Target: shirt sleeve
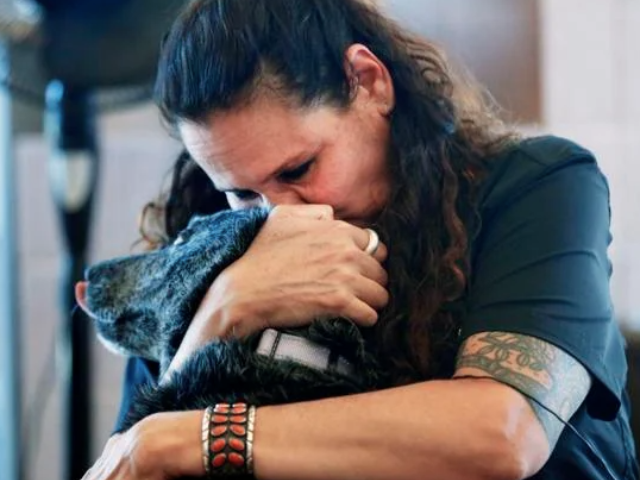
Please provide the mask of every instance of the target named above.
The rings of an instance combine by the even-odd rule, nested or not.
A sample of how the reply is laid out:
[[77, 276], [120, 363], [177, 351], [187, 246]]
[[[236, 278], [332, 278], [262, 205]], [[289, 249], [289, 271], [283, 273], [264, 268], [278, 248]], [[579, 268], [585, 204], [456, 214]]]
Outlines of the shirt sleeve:
[[119, 413], [113, 433], [121, 431], [123, 423], [138, 389], [145, 384], [153, 384], [157, 383], [158, 369], [158, 364], [147, 360], [136, 357], [130, 357], [127, 361], [123, 386], [122, 396]]
[[611, 265], [607, 255], [607, 249], [611, 240], [609, 229], [610, 217], [608, 185], [592, 157], [584, 156], [559, 166], [541, 168], [540, 175], [501, 200], [491, 213], [484, 217], [472, 259], [472, 272], [467, 313], [462, 329], [463, 340], [474, 334], [489, 331], [502, 331], [525, 334], [542, 339], [561, 348], [583, 364], [595, 381], [587, 399], [588, 412], [594, 417], [607, 420], [615, 417], [619, 409], [626, 370], [621, 334], [614, 320], [609, 288]]

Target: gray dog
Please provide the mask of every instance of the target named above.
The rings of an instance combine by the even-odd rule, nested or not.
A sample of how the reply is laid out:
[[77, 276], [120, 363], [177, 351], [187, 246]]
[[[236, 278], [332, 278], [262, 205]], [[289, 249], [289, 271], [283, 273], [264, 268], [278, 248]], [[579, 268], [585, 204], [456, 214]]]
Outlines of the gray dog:
[[[196, 352], [169, 380], [157, 386], [147, 386], [139, 392], [124, 423], [124, 431], [146, 416], [162, 411], [201, 409], [217, 403], [243, 401], [257, 406], [301, 401], [368, 391], [380, 388], [385, 382], [375, 360], [376, 355], [365, 331], [343, 318], [330, 321], [317, 321], [305, 328], [278, 331], [269, 329], [247, 338], [212, 342]], [[194, 218], [173, 245], [148, 253], [120, 258], [97, 264], [87, 270], [87, 306], [93, 317], [100, 340], [121, 354], [139, 356], [159, 362], [161, 375], [165, 372], [177, 350], [193, 316], [208, 288], [219, 273], [244, 253], [266, 219], [267, 211], [260, 209], [224, 212]]]

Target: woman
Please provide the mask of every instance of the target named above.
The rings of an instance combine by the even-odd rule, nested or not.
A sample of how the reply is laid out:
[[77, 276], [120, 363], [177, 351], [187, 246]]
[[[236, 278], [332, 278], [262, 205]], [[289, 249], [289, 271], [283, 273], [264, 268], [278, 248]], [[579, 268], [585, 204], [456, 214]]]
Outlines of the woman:
[[[626, 372], [622, 339], [612, 317], [608, 286], [609, 205], [607, 184], [589, 152], [565, 140], [550, 137], [522, 140], [503, 126], [477, 88], [454, 74], [442, 54], [431, 44], [409, 36], [361, 0], [205, 0], [192, 2], [166, 38], [156, 83], [159, 108], [190, 154], [178, 162], [166, 208], [164, 242], [170, 242], [192, 214], [214, 211], [222, 191], [232, 209], [272, 204], [274, 211], [246, 254], [217, 277], [200, 307], [171, 367], [175, 370], [196, 349], [213, 339], [245, 335], [265, 328], [304, 325], [317, 318], [344, 316], [373, 331], [385, 366], [395, 373], [395, 386], [375, 393], [256, 409], [253, 438], [239, 434], [253, 458], [226, 467], [241, 476], [250, 470], [258, 480], [403, 479], [637, 478], [624, 388]], [[221, 474], [210, 449], [202, 450], [200, 429], [213, 427], [211, 410], [159, 414], [112, 438], [86, 479], [160, 479]], [[377, 231], [383, 241], [371, 255], [370, 234], [366, 227]]]

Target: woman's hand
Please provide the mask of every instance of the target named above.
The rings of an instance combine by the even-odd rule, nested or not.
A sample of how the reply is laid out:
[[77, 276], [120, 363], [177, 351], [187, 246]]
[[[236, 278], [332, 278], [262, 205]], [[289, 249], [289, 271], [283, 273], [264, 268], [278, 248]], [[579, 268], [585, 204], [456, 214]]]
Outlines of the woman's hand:
[[124, 433], [112, 436], [107, 443], [101, 456], [81, 480], [166, 480], [187, 476], [199, 477], [204, 475], [204, 468], [202, 463], [201, 436], [202, 411], [192, 411], [188, 412], [174, 412], [157, 414], [146, 418]]
[[334, 220], [332, 207], [318, 205], [276, 206], [245, 254], [218, 276], [203, 300], [169, 370], [173, 371], [195, 350], [215, 338], [242, 337], [269, 327], [293, 327], [307, 325], [316, 319], [345, 317], [363, 326], [371, 326], [377, 321], [378, 313], [388, 302], [387, 275], [381, 264], [386, 259], [387, 247], [381, 243], [373, 256], [364, 252], [369, 240], [369, 231], [345, 222]]
[[[377, 311], [385, 306], [388, 300], [386, 288], [387, 274], [380, 264], [386, 256], [386, 248], [381, 244], [374, 257], [364, 252], [370, 234], [364, 229], [333, 219], [333, 212], [330, 206], [305, 205], [276, 207], [246, 253], [223, 273], [221, 280], [223, 308], [229, 310], [229, 317], [223, 331], [225, 335], [241, 336], [269, 327], [292, 327], [305, 325], [318, 318], [346, 317], [364, 326], [373, 325], [377, 319]], [[207, 307], [205, 298], [203, 308]]]

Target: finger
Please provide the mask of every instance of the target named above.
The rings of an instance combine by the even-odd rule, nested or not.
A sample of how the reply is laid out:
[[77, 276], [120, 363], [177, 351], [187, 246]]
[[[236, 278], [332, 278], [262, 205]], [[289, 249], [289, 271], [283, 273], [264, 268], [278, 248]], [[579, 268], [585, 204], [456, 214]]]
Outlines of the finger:
[[388, 256], [388, 249], [386, 245], [384, 243], [380, 242], [377, 249], [372, 256], [379, 264], [385, 262]]
[[112, 449], [122, 436], [124, 434], [120, 433], [116, 433], [109, 437], [105, 445], [105, 450]]
[[287, 217], [308, 218], [320, 220], [332, 220], [334, 217], [334, 213], [333, 208], [329, 205], [314, 205], [280, 205], [275, 207], [272, 211], [272, 215], [282, 216]]
[[105, 462], [100, 457], [96, 462], [84, 475], [81, 480], [92, 480], [101, 479], [100, 473], [103, 469], [101, 465]]
[[114, 434], [107, 440], [102, 454], [87, 472], [83, 475], [82, 480], [104, 480], [113, 478], [110, 472], [108, 460], [110, 457], [117, 441], [121, 434]]
[[346, 302], [341, 312], [336, 314], [337, 316], [349, 319], [360, 326], [365, 327], [371, 327], [378, 321], [378, 315], [377, 311], [365, 302], [357, 297], [351, 297], [350, 301]]
[[388, 274], [379, 261], [372, 256], [363, 254], [357, 256], [358, 268], [359, 273], [365, 277], [374, 281], [382, 286], [386, 286], [388, 283]]
[[383, 308], [388, 304], [389, 298], [389, 294], [387, 290], [378, 283], [367, 278], [361, 277], [359, 281], [353, 282], [351, 287], [356, 297], [368, 305], [368, 306], [377, 311]]
[[373, 281], [360, 277], [359, 281], [352, 281], [349, 289], [343, 289], [339, 292], [334, 292], [318, 299], [321, 304], [322, 316], [329, 318], [347, 318], [362, 326], [372, 326], [377, 322], [378, 318], [377, 309], [384, 307], [387, 304], [389, 296], [385, 288]]
[[365, 229], [354, 227], [353, 233], [353, 239], [360, 250], [366, 251], [372, 241], [377, 244], [374, 252], [369, 255], [380, 263], [384, 262], [386, 259], [388, 254], [388, 250], [385, 244], [380, 240], [379, 235], [376, 239], [371, 235], [378, 235], [376, 232], [374, 234], [370, 233], [369, 229]]

